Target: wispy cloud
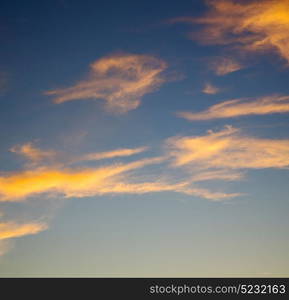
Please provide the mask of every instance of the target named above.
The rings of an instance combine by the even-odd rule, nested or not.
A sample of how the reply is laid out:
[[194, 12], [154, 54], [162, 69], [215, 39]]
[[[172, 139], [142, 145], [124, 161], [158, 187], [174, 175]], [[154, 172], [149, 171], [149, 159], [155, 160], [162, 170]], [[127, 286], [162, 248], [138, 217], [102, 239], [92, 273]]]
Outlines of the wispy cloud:
[[123, 185], [130, 186], [127, 182], [128, 178], [126, 172], [141, 168], [147, 165], [160, 162], [163, 158], [155, 158], [145, 159], [126, 164], [122, 163], [95, 168], [54, 168], [44, 167], [28, 170], [23, 170], [16, 173], [9, 174], [0, 177], [0, 201], [20, 201], [32, 195], [43, 193], [49, 193], [62, 195], [66, 197], [82, 197], [105, 194], [103, 193], [117, 192], [117, 187], [122, 187]]
[[0, 240], [8, 239], [25, 236], [26, 235], [30, 235], [39, 233], [39, 232], [47, 229], [47, 225], [43, 223], [30, 223], [20, 224], [12, 222], [3, 222], [1, 223], [0, 224]]
[[10, 250], [12, 245], [11, 242], [14, 238], [17, 238], [29, 235], [33, 235], [38, 233], [47, 229], [49, 227], [44, 223], [35, 222], [33, 223], [26, 223], [6, 222], [0, 222], [0, 256], [4, 255], [5, 254]]
[[83, 80], [68, 88], [57, 89], [46, 92], [46, 94], [55, 96], [54, 103], [61, 103], [74, 100], [101, 99], [105, 99], [107, 109], [114, 112], [124, 113], [134, 109], [140, 105], [142, 97], [146, 94], [156, 89], [165, 81], [161, 74], [167, 67], [167, 64], [162, 60], [149, 55], [123, 54], [118, 54], [104, 57], [96, 61], [90, 65], [90, 72], [85, 80]]
[[184, 193], [189, 195], [193, 195], [208, 199], [215, 201], [223, 200], [226, 199], [230, 199], [236, 197], [241, 196], [241, 193], [233, 193], [217, 192], [213, 192], [207, 189], [199, 188], [187, 188], [183, 190]]
[[[59, 156], [56, 164], [50, 164], [44, 159], [41, 164], [29, 165], [24, 169], [13, 172], [2, 172], [0, 179], [0, 202], [13, 202], [22, 201], [39, 194], [47, 194], [53, 197], [69, 198], [74, 197], [78, 198], [108, 194], [139, 194], [169, 191], [215, 200], [230, 198], [239, 196], [239, 193], [228, 193], [220, 191], [212, 191], [196, 185], [195, 183], [214, 180], [233, 181], [242, 179], [244, 174], [239, 170], [267, 168], [285, 168], [289, 166], [289, 140], [283, 139], [263, 139], [244, 135], [239, 129], [228, 126], [217, 132], [209, 131], [205, 136], [180, 136], [169, 138], [166, 142], [166, 151], [159, 156], [139, 159], [131, 162], [113, 162], [95, 167], [80, 166], [82, 162], [93, 160], [110, 159], [138, 154], [145, 151], [147, 147], [117, 149], [110, 151], [86, 154], [62, 160], [65, 155]], [[28, 143], [27, 157], [34, 159], [35, 155], [29, 155], [34, 146]], [[159, 171], [160, 167], [154, 168], [158, 164], [163, 164], [161, 169], [166, 171], [166, 178]], [[57, 153], [54, 151], [45, 151], [38, 149], [35, 153]], [[151, 180], [145, 180], [148, 169]], [[49, 155], [40, 155], [49, 161]], [[180, 168], [176, 173], [170, 168]], [[15, 151], [19, 154], [23, 154], [23, 151]], [[78, 162], [77, 167], [72, 164]], [[149, 165], [153, 168], [146, 169]], [[18, 145], [19, 149], [24, 148]]]
[[149, 147], [127, 148], [121, 148], [110, 151], [98, 152], [91, 153], [82, 155], [74, 155], [66, 153], [60, 151], [48, 150], [43, 150], [39, 148], [33, 142], [28, 142], [21, 145], [17, 145], [11, 148], [10, 151], [26, 158], [29, 162], [28, 166], [37, 166], [51, 164], [58, 165], [66, 165], [78, 162], [87, 161], [110, 159], [118, 157], [125, 157], [134, 155], [146, 151]]
[[[150, 165], [163, 164], [163, 168], [168, 170], [167, 174], [170, 174], [170, 157], [166, 154], [160, 156], [136, 160], [128, 163], [121, 162], [95, 167], [89, 167], [73, 166], [74, 161], [80, 163], [89, 160], [96, 160], [133, 155], [147, 150], [147, 147], [133, 148], [117, 149], [112, 151], [87, 154], [72, 158], [68, 155], [68, 160], [62, 160], [66, 155], [57, 156], [59, 160], [54, 164], [50, 164], [44, 159], [40, 164], [29, 164], [22, 170], [15, 172], [6, 172], [1, 174], [0, 179], [0, 202], [17, 202], [22, 201], [39, 194], [46, 194], [53, 196], [68, 198], [74, 197], [78, 198], [108, 194], [137, 194], [161, 192], [168, 191], [193, 195], [209, 199], [216, 200], [222, 198], [234, 197], [236, 194], [228, 194], [220, 192], [214, 192], [194, 185], [197, 180], [192, 180], [191, 176], [188, 176], [184, 179], [177, 176], [163, 176], [155, 169], [150, 175], [151, 181], [143, 180], [144, 176], [143, 168]], [[34, 159], [34, 152], [40, 155], [35, 156], [38, 157], [50, 158], [39, 154], [44, 153], [58, 153], [56, 152], [44, 151], [34, 147], [31, 143], [27, 143], [29, 150], [23, 153], [29, 153], [28, 158]], [[27, 147], [17, 146], [17, 149], [26, 149]], [[23, 151], [14, 151], [22, 155]], [[32, 158], [29, 152], [33, 153]]]
[[207, 0], [206, 2], [210, 9], [204, 16], [193, 18], [194, 17], [177, 18], [173, 22], [182, 22], [194, 24], [200, 24], [204, 26], [202, 30], [190, 33], [190, 38], [201, 42], [205, 44], [222, 45], [230, 45], [245, 51], [273, 51], [277, 53], [289, 63], [289, 0], [261, 0], [245, 1], [223, 0]]
[[8, 221], [10, 222], [0, 222], [0, 256], [2, 256], [8, 252], [11, 248], [11, 242], [13, 239], [23, 237], [27, 235], [31, 235], [36, 234], [47, 229], [48, 228], [47, 224], [38, 222], [30, 223], [19, 223]]
[[221, 118], [229, 118], [248, 115], [261, 115], [277, 113], [289, 113], [289, 96], [272, 95], [253, 99], [235, 99], [227, 101], [222, 102], [212, 106], [206, 110], [201, 112], [194, 113], [190, 112], [179, 112], [178, 115], [179, 116], [186, 119], [191, 121], [200, 120], [205, 120]]
[[44, 160], [48, 160], [54, 158], [57, 154], [56, 152], [52, 150], [48, 150], [44, 151], [35, 147], [35, 145], [31, 142], [22, 145], [18, 145], [11, 148], [10, 151], [23, 156], [27, 159], [34, 163], [38, 163]]
[[203, 93], [212, 95], [216, 94], [220, 92], [220, 88], [219, 88], [215, 86], [210, 83], [206, 83], [202, 91]]
[[239, 172], [228, 170], [220, 169], [222, 170], [219, 170], [199, 171], [192, 177], [193, 182], [206, 181], [216, 180], [231, 181], [235, 181], [240, 180], [244, 178], [244, 174]]
[[173, 157], [174, 166], [179, 167], [189, 165], [203, 169], [251, 169], [274, 168], [287, 168], [289, 165], [289, 139], [264, 139], [242, 135], [239, 129], [228, 126], [226, 128], [218, 132], [209, 131], [207, 135], [201, 136], [193, 136], [177, 137], [171, 138], [167, 141], [169, 154]]
[[237, 71], [244, 68], [244, 65], [239, 62], [235, 59], [228, 57], [217, 57], [210, 61], [209, 67], [218, 75], [221, 76]]
[[111, 158], [120, 157], [130, 156], [133, 155], [143, 152], [149, 148], [147, 147], [140, 147], [138, 148], [133, 148], [135, 149], [128, 148], [122, 149], [118, 149], [111, 151], [102, 152], [92, 153], [82, 156], [79, 157], [78, 160], [84, 160], [82, 161], [88, 160], [86, 161], [93, 160], [99, 160]]

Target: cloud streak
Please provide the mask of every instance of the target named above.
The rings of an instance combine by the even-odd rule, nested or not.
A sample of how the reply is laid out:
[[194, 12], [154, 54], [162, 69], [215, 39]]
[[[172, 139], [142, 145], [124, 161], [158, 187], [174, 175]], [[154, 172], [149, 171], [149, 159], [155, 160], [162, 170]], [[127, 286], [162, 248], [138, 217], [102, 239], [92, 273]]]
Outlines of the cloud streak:
[[207, 181], [216, 180], [231, 181], [235, 181], [243, 179], [244, 176], [243, 173], [238, 172], [229, 170], [224, 170], [223, 169], [219, 170], [201, 171], [200, 171], [192, 177], [193, 182]]
[[125, 54], [118, 54], [104, 57], [94, 62], [90, 66], [90, 72], [85, 80], [83, 80], [70, 87], [48, 91], [46, 94], [54, 96], [54, 102], [58, 104], [61, 103], [74, 100], [101, 99], [106, 100], [106, 108], [110, 111], [120, 113], [124, 113], [137, 108], [141, 104], [141, 100], [144, 95], [157, 89], [165, 81], [161, 74], [167, 67], [167, 64], [162, 60], [149, 55]]
[[207, 135], [202, 136], [182, 137], [174, 137], [167, 140], [169, 154], [173, 157], [173, 166], [178, 167], [189, 166], [201, 169], [221, 169], [225, 170], [236, 169], [252, 169], [275, 168], [289, 168], [289, 139], [262, 139], [254, 137], [250, 137], [242, 135], [239, 129], [229, 126], [218, 132], [214, 132], [210, 131]]
[[181, 112], [177, 115], [188, 120], [193, 121], [206, 120], [224, 118], [230, 118], [249, 115], [262, 115], [278, 113], [289, 113], [289, 96], [272, 95], [253, 99], [235, 99], [227, 101], [222, 102], [212, 106], [208, 109], [202, 112], [195, 113], [189, 112]]
[[20, 224], [13, 222], [4, 222], [0, 223], [0, 241], [3, 240], [20, 237], [27, 235], [31, 235], [36, 234], [47, 229], [47, 225], [43, 223], [30, 223]]
[[144, 152], [145, 151], [149, 148], [147, 147], [141, 147], [132, 149], [128, 148], [122, 149], [117, 149], [112, 151], [100, 152], [96, 153], [92, 153], [79, 157], [79, 160], [87, 161], [92, 160], [99, 160], [113, 158], [120, 157], [124, 157], [133, 155]]
[[23, 237], [29, 235], [34, 235], [47, 229], [49, 227], [44, 223], [37, 222], [25, 223], [19, 223], [8, 221], [10, 222], [0, 222], [0, 256], [4, 255], [5, 254], [10, 250], [12, 245], [11, 242], [13, 239]]
[[198, 41], [204, 44], [232, 46], [241, 50], [253, 52], [268, 51], [272, 51], [278, 54], [289, 63], [289, 0], [271, 0], [245, 1], [223, 0], [213, 1], [215, 0], [206, 0], [210, 10], [203, 16], [195, 18], [189, 17], [177, 18], [172, 22], [181, 22], [193, 24], [199, 24], [203, 26], [202, 30], [190, 33], [190, 38]]
[[15, 172], [6, 172], [1, 174], [0, 179], [0, 202], [19, 202], [40, 194], [46, 194], [53, 197], [60, 197], [69, 198], [74, 197], [78, 198], [108, 194], [139, 194], [161, 192], [169, 191], [202, 197], [207, 199], [216, 200], [223, 198], [235, 197], [236, 194], [229, 194], [210, 191], [206, 189], [195, 186], [193, 178], [180, 179], [176, 176], [169, 176], [165, 178], [156, 172], [151, 173], [150, 177], [155, 179], [148, 181], [143, 179], [142, 172], [144, 167], [163, 163], [163, 167], [167, 169], [170, 157], [166, 155], [155, 157], [142, 159], [127, 163], [112, 163], [108, 165], [93, 167], [72, 166], [73, 163], [86, 161], [129, 156], [146, 151], [147, 147], [117, 149], [112, 151], [93, 153], [72, 158], [69, 157], [65, 162], [60, 160], [66, 155], [62, 154], [54, 165], [45, 160], [51, 157], [48, 155], [41, 155], [47, 153], [57, 153], [53, 151], [44, 151], [34, 147], [30, 142], [21, 146], [14, 147], [16, 154], [24, 155], [30, 159], [38, 161], [39, 156], [44, 159], [40, 164], [28, 164], [25, 169]]
[[121, 163], [95, 168], [57, 168], [41, 167], [34, 169], [21, 171], [17, 173], [8, 174], [0, 177], [0, 201], [20, 201], [26, 198], [37, 194], [46, 193], [59, 194], [68, 197], [83, 197], [96, 195], [100, 195], [111, 192], [117, 192], [117, 187], [127, 186], [125, 179], [127, 179], [126, 172], [141, 168], [147, 165], [161, 162], [163, 158], [157, 158], [145, 159], [130, 163], [125, 164]]

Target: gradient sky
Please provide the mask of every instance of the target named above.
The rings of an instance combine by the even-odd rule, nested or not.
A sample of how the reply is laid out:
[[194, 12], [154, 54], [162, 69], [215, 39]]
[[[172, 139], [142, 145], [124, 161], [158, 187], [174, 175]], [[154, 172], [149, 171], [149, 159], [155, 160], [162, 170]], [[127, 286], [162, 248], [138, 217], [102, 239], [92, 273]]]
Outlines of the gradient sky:
[[0, 141], [1, 164], [0, 179], [0, 277], [271, 277], [289, 277], [289, 204], [288, 200], [289, 160], [289, 0], [235, 1], [231, 0], [187, 1], [97, 1], [55, 0], [44, 2], [32, 1], [2, 1], [0, 9]]

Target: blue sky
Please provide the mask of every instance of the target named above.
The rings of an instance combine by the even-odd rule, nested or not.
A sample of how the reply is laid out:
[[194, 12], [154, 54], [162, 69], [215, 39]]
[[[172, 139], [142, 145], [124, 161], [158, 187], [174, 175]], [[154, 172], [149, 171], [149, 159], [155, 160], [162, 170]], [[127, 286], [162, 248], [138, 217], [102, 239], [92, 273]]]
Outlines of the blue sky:
[[289, 3], [272, 0], [250, 1], [242, 4], [232, 0], [206, 1], [77, 1], [61, 0], [47, 3], [15, 1], [1, 4], [0, 107], [1, 166], [0, 177], [0, 277], [8, 276], [177, 277], [288, 276], [288, 229], [289, 103], [288, 71], [289, 53]]

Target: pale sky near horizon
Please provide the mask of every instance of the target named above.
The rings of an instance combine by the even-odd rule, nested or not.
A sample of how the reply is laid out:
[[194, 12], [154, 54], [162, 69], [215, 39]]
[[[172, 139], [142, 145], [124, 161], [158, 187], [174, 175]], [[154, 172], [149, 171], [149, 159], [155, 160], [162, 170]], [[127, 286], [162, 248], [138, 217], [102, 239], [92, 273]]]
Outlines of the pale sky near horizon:
[[1, 41], [0, 70], [0, 277], [289, 277], [289, 204], [288, 200], [289, 160], [289, 0], [207, 1], [97, 1], [55, 0], [41, 3], [33, 0], [1, 3], [0, 37]]

